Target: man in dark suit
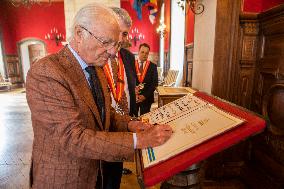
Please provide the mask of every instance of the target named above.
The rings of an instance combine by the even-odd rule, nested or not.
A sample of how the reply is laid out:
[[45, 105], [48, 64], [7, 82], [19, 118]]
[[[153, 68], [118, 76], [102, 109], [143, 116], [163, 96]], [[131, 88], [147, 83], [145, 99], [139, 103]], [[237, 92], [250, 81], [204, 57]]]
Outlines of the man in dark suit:
[[[129, 31], [132, 24], [132, 21], [128, 13], [123, 9], [116, 7], [111, 7], [111, 10], [114, 12], [120, 27], [120, 46], [117, 53], [115, 58], [109, 58], [108, 63], [104, 67], [105, 74], [107, 78], [109, 87], [111, 91], [112, 103], [112, 107], [121, 114], [133, 116], [137, 116], [135, 88], [136, 87], [135, 62], [135, 58], [133, 54], [125, 48], [126, 39]], [[119, 189], [120, 187], [122, 172], [132, 172], [127, 169], [123, 169], [123, 162], [104, 162], [104, 171], [103, 175], [104, 179], [104, 189]]]
[[138, 58], [135, 63], [137, 80], [136, 81], [136, 97], [137, 107], [138, 111], [140, 108], [140, 115], [150, 112], [150, 110], [151, 106], [154, 101], [154, 92], [156, 88], [158, 85], [158, 80], [157, 65], [149, 61], [148, 58], [150, 47], [147, 43], [142, 43], [144, 44], [140, 44], [139, 49]]
[[[105, 75], [102, 68], [110, 57], [116, 54], [120, 31], [118, 23], [113, 17], [108, 8], [94, 3], [81, 8], [77, 13], [72, 24], [72, 31], [69, 44], [57, 53], [49, 55], [32, 65], [28, 73], [26, 89], [27, 93], [27, 100], [31, 113], [34, 136], [32, 155], [31, 184], [33, 189], [43, 189], [48, 188], [59, 189], [81, 189], [98, 188], [102, 185], [97, 177], [99, 173], [103, 172], [102, 161], [124, 161], [133, 159], [135, 149], [158, 146], [167, 141], [172, 134], [171, 127], [167, 125], [154, 126], [137, 121], [132, 121], [130, 116], [117, 114], [111, 107], [110, 95]], [[145, 128], [143, 132], [139, 127]]]

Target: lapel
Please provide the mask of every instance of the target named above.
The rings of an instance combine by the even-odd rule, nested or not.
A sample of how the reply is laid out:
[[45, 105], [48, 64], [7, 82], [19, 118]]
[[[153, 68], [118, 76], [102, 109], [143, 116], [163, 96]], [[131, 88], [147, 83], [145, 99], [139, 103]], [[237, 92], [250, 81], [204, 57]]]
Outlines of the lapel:
[[131, 62], [128, 61], [130, 60], [126, 57], [127, 55], [125, 52], [124, 54], [122, 50], [120, 50], [122, 59], [124, 65], [127, 78], [128, 86], [130, 88], [135, 88], [136, 84], [136, 80], [135, 75], [136, 71], [135, 73], [133, 69], [131, 66]]
[[73, 86], [74, 84], [74, 90], [78, 90], [75, 92], [80, 96], [82, 100], [86, 103], [93, 113], [95, 118], [97, 121], [98, 125], [101, 130], [104, 130], [103, 124], [102, 124], [99, 112], [96, 105], [95, 101], [94, 101], [90, 87], [86, 79], [83, 71], [81, 67], [76, 59], [66, 45], [58, 54], [59, 64], [62, 64], [66, 71], [66, 75]]
[[149, 81], [151, 82], [153, 78], [152, 79], [153, 75], [152, 70], [153, 69], [153, 65], [152, 64], [154, 63], [150, 62], [149, 67], [146, 74], [145, 78], [146, 82], [148, 82], [148, 84], [151, 85], [153, 84], [151, 83], [149, 83]]
[[135, 63], [135, 59], [133, 55], [125, 49], [122, 48], [120, 51], [122, 60], [125, 67], [126, 77], [127, 75], [127, 81], [130, 98], [130, 111], [129, 109], [130, 114], [134, 113], [136, 110], [134, 109], [136, 105], [136, 95], [135, 95], [136, 79], [137, 75], [136, 77]]
[[101, 84], [103, 95], [105, 99], [105, 114], [106, 118], [105, 119], [105, 123], [104, 127], [107, 131], [109, 130], [110, 122], [110, 114], [111, 100], [110, 91], [108, 87], [107, 79], [104, 72], [103, 67], [96, 67], [96, 71]]
[[[148, 69], [145, 76], [144, 81], [143, 83], [147, 83], [149, 86], [149, 81], [151, 81], [152, 77], [152, 64], [154, 63], [150, 62]], [[136, 83], [138, 86], [139, 82], [138, 77], [137, 78], [136, 69], [135, 72], [136, 77], [135, 77], [136, 79]]]

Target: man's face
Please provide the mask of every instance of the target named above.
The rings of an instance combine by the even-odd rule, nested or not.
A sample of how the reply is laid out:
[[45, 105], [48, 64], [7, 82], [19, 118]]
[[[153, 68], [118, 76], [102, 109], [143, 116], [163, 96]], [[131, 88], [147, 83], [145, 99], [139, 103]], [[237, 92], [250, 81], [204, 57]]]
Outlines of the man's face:
[[107, 62], [108, 58], [113, 57], [114, 57], [118, 50], [116, 46], [118, 45], [120, 31], [118, 25], [112, 24], [101, 23], [89, 28], [81, 27], [82, 31], [84, 29], [87, 34], [87, 36], [83, 37], [78, 46], [79, 54], [88, 65], [101, 66], [99, 67], [104, 66]]
[[119, 37], [120, 47], [124, 48], [129, 47], [128, 32], [129, 34], [130, 27], [129, 27], [125, 24], [122, 22], [119, 23], [120, 27], [120, 35]]
[[120, 34], [119, 38], [120, 42], [128, 41], [127, 40], [128, 34], [130, 29], [131, 28], [127, 26], [123, 23], [120, 23]]
[[149, 52], [149, 48], [144, 46], [141, 46], [140, 50], [139, 50], [138, 54], [140, 61], [146, 61], [148, 58]]

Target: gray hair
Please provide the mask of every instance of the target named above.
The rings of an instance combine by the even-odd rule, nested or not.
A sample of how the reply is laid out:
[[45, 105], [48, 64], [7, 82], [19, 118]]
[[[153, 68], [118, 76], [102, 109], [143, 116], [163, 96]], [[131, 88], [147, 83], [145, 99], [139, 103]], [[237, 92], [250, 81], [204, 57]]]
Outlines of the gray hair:
[[100, 4], [96, 3], [91, 3], [93, 4], [89, 4], [81, 8], [76, 14], [72, 22], [72, 25], [70, 29], [71, 36], [70, 37], [69, 42], [73, 39], [74, 35], [75, 27], [79, 25], [87, 28], [91, 26], [94, 21], [95, 20], [102, 16], [100, 11], [104, 10], [109, 12], [109, 9], [106, 7]]
[[123, 21], [123, 22], [129, 29], [132, 25], [132, 21], [131, 18], [126, 10], [122, 8], [116, 7], [110, 7], [110, 8], [115, 14], [118, 19]]

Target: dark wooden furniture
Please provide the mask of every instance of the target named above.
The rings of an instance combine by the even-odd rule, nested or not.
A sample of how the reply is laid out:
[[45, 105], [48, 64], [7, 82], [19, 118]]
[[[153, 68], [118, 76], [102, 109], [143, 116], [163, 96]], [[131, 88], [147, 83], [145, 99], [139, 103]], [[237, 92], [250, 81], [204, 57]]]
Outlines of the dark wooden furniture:
[[255, 28], [259, 32], [257, 37], [256, 50], [257, 52], [254, 84], [251, 101], [251, 109], [260, 113], [261, 113], [270, 120], [270, 126], [262, 135], [257, 137], [252, 141], [251, 152], [251, 157], [245, 167], [242, 177], [248, 184], [250, 188], [267, 189], [280, 189], [284, 188], [284, 107], [284, 27], [284, 4], [261, 14], [257, 15]]
[[169, 103], [180, 98], [189, 93], [193, 93], [195, 92], [192, 88], [186, 87], [165, 87], [159, 86], [158, 88], [157, 86], [158, 98], [158, 107], [160, 107]]
[[23, 87], [23, 83], [22, 69], [20, 65], [18, 56], [14, 55], [6, 55], [5, 57], [5, 61], [7, 68], [7, 73], [8, 77], [10, 80], [12, 84], [12, 88]]
[[[221, 32], [223, 27], [231, 28], [231, 32], [228, 33], [221, 38], [220, 33], [216, 36], [216, 44], [220, 48], [215, 48], [212, 90], [213, 94], [264, 115], [269, 120], [270, 124], [262, 134], [252, 138], [239, 144], [208, 159], [205, 174], [205, 179], [214, 180], [215, 184], [226, 179], [236, 179], [245, 184], [246, 187], [252, 189], [284, 189], [284, 93], [284, 4], [259, 14], [247, 14], [239, 12], [238, 7], [239, 0], [235, 1], [227, 9], [233, 11], [229, 13], [223, 10], [228, 0], [219, 0], [219, 5], [217, 5], [217, 14], [216, 33]], [[228, 15], [221, 20], [218, 15]], [[221, 77], [225, 82], [219, 82]]]

